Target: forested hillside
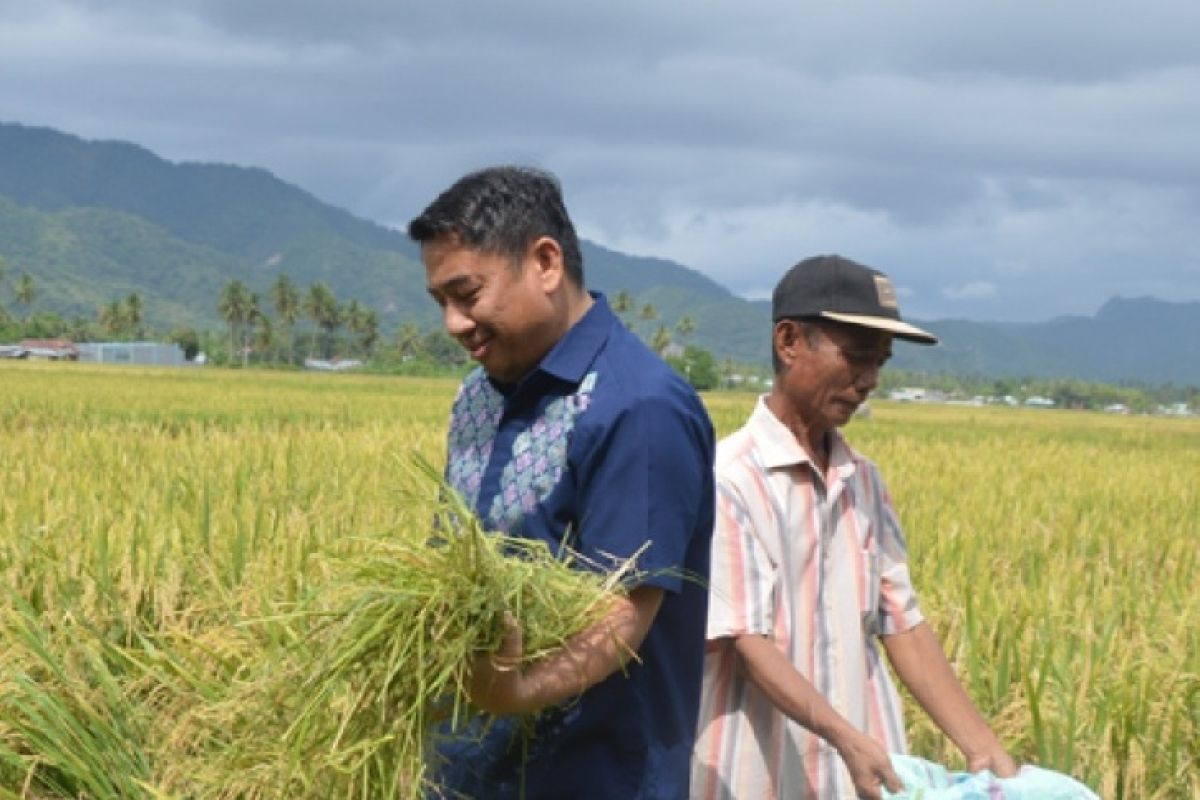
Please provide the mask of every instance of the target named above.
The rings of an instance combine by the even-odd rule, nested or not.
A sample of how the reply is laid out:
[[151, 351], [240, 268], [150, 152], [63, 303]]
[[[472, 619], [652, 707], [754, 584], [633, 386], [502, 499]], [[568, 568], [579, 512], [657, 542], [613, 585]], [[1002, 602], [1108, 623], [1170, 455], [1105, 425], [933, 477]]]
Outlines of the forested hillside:
[[[132, 143], [87, 141], [55, 130], [0, 123], [0, 312], [14, 317], [48, 310], [78, 320], [96, 320], [106, 306], [136, 293], [146, 325], [163, 331], [180, 325], [219, 330], [226, 324], [218, 308], [220, 293], [234, 280], [265, 299], [282, 274], [299, 288], [326, 285], [340, 303], [355, 299], [374, 312], [385, 337], [407, 325], [426, 330], [438, 325], [437, 310], [427, 297], [416, 249], [404, 234], [335, 208], [261, 169], [227, 165], [169, 162]], [[1093, 317], [1067, 317], [1040, 323], [1014, 324], [962, 320], [918, 321], [940, 334], [942, 345], [932, 348], [897, 345], [894, 364], [909, 371], [995, 377], [1058, 376], [1091, 380], [1200, 385], [1200, 304], [1114, 298]], [[710, 349], [718, 358], [760, 364], [769, 361], [769, 305], [740, 299], [699, 272], [664, 259], [631, 256], [584, 241], [587, 283], [627, 305], [622, 315], [647, 339], [666, 339]]]

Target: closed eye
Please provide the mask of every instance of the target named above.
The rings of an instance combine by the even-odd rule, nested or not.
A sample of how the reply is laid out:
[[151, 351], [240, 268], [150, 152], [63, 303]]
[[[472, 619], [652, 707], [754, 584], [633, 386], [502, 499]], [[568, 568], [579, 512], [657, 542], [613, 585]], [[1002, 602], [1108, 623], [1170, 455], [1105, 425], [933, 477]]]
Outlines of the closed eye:
[[847, 362], [853, 366], [863, 368], [870, 366], [882, 368], [892, 356], [890, 352], [881, 354], [876, 351], [863, 350], [865, 351], [842, 350], [843, 355]]
[[428, 287], [427, 291], [436, 303], [443, 308], [450, 302], [469, 306], [477, 300], [482, 287], [479, 283], [466, 276], [452, 279], [437, 287]]

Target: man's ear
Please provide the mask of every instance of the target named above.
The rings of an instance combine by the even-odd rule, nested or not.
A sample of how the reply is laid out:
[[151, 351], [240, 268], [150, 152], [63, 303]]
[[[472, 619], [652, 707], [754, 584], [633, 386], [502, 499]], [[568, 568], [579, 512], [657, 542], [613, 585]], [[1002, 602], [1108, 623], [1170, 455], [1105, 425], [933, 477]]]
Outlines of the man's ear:
[[777, 356], [781, 364], [790, 365], [796, 360], [798, 353], [798, 348], [807, 348], [807, 341], [803, 327], [794, 320], [784, 319], [777, 322], [773, 329], [773, 344]]
[[566, 278], [562, 248], [556, 240], [547, 236], [541, 236], [530, 245], [530, 258], [537, 270], [537, 278], [543, 290], [547, 293], [552, 293], [558, 289]]

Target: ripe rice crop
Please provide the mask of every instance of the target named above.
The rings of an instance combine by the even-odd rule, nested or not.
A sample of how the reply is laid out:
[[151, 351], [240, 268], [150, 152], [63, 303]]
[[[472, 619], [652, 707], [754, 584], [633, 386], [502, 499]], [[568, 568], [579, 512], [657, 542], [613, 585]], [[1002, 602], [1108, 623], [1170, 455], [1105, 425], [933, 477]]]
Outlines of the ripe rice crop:
[[471, 660], [498, 647], [506, 613], [519, 623], [526, 638], [526, 660], [531, 661], [597, 620], [618, 588], [622, 572], [577, 571], [542, 544], [490, 535], [451, 497], [438, 511], [435, 541], [429, 541], [429, 525], [362, 540], [350, 555], [326, 560], [326, 573], [316, 593], [291, 611], [244, 622], [224, 632], [225, 643], [240, 642], [232, 674], [221, 664], [213, 675], [208, 648], [175, 641], [173, 649], [189, 660], [184, 670], [160, 660], [145, 672], [160, 685], [179, 688], [172, 699], [174, 731], [163, 731], [168, 746], [157, 753], [160, 789], [186, 797], [219, 798], [327, 797], [416, 798], [423, 796], [436, 722], [461, 725], [471, 713], [464, 702]]
[[[410, 453], [440, 464], [453, 381], [276, 372], [128, 369], [82, 365], [0, 364], [0, 659], [0, 797], [301, 797], [324, 788], [266, 790], [287, 763], [317, 753], [348, 770], [353, 754], [332, 747], [328, 726], [348, 720], [344, 698], [308, 714], [317, 751], [280, 744], [303, 698], [316, 696], [294, 667], [336, 632], [310, 623], [299, 612], [331, 609], [369, 574], [391, 531], [427, 530], [437, 503], [402, 464]], [[851, 423], [849, 439], [881, 466], [906, 529], [915, 577], [925, 610], [972, 696], [1018, 758], [1070, 773], [1111, 799], [1200, 797], [1200, 601], [1197, 546], [1200, 522], [1200, 422], [1057, 411], [878, 404], [871, 418]], [[952, 765], [959, 763], [951, 747], [909, 701], [906, 707], [913, 753]], [[740, 425], [753, 404], [749, 395], [716, 394], [705, 398], [721, 435]], [[239, 733], [236, 750], [197, 736], [216, 727]], [[184, 774], [222, 786], [223, 796], [185, 784]], [[386, 797], [378, 785], [360, 784], [358, 797]], [[263, 698], [275, 698], [275, 715], [264, 712]]]

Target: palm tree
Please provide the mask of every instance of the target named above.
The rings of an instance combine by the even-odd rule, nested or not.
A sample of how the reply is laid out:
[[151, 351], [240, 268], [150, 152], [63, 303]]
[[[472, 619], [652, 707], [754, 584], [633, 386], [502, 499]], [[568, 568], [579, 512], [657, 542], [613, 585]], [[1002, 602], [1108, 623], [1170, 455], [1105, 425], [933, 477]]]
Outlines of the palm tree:
[[270, 288], [271, 300], [279, 321], [284, 328], [287, 345], [287, 357], [289, 365], [294, 362], [294, 328], [300, 316], [300, 300], [298, 290], [286, 274], [281, 273], [272, 284]]
[[422, 335], [420, 329], [414, 322], [409, 321], [402, 324], [395, 334], [394, 345], [397, 352], [402, 360], [416, 357], [421, 353], [422, 345]]
[[347, 326], [357, 338], [357, 344], [361, 350], [364, 357], [369, 357], [379, 336], [379, 330], [378, 317], [376, 311], [360, 303], [355, 299], [351, 299], [344, 310], [344, 318]]
[[344, 309], [343, 317], [345, 322], [351, 333], [356, 336], [361, 332], [367, 310], [357, 299], [353, 298], [349, 300]]
[[613, 297], [611, 304], [611, 308], [616, 315], [625, 322], [627, 328], [631, 328], [632, 324], [627, 320], [625, 315], [629, 313], [634, 307], [634, 301], [632, 295], [626, 289], [620, 289]]
[[638, 313], [638, 321], [641, 322], [651, 323], [658, 318], [658, 313], [656, 308], [650, 303], [644, 303]]
[[321, 351], [325, 358], [329, 358], [335, 332], [342, 322], [342, 315], [335, 296], [331, 289], [325, 283], [318, 282], [311, 285], [304, 303], [304, 312], [324, 334], [324, 346]]
[[[231, 363], [237, 351], [239, 336], [246, 324], [252, 319], [251, 315], [253, 306], [252, 300], [253, 296], [245, 285], [239, 279], [233, 279], [223, 289], [218, 301], [218, 311], [230, 327], [230, 357]], [[245, 356], [243, 345], [243, 358]]]
[[131, 332], [135, 338], [142, 339], [143, 333], [140, 327], [143, 317], [143, 302], [139, 294], [133, 292], [126, 297], [125, 304], [125, 320], [129, 327]]
[[696, 331], [696, 324], [692, 317], [685, 315], [678, 320], [675, 326], [675, 329], [681, 340], [685, 343], [688, 338]]
[[29, 310], [37, 296], [37, 288], [35, 282], [28, 272], [23, 272], [16, 284], [14, 290], [14, 297], [17, 302], [24, 306], [28, 317]]
[[256, 351], [263, 353], [270, 351], [275, 343], [272, 323], [270, 317], [265, 314], [259, 312], [254, 315], [254, 329], [252, 339], [252, 343]]
[[101, 326], [108, 335], [115, 338], [125, 329], [125, 310], [119, 301], [114, 300], [100, 308], [98, 318]]
[[265, 324], [267, 328], [266, 340], [270, 341], [270, 321], [262, 311], [258, 294], [251, 292], [249, 296], [248, 310], [245, 321], [246, 325], [243, 331], [242, 344], [243, 367], [248, 366], [248, 354], [251, 348], [247, 340], [249, 337], [251, 324], [256, 326], [256, 334], [253, 341], [257, 341], [257, 326]]
[[666, 349], [671, 343], [671, 335], [669, 329], [664, 325], [660, 325], [650, 341], [650, 346], [660, 357]]
[[358, 331], [360, 343], [364, 350], [366, 357], [370, 358], [373, 352], [373, 349], [379, 338], [379, 325], [377, 313], [374, 309], [368, 309], [363, 317]]

